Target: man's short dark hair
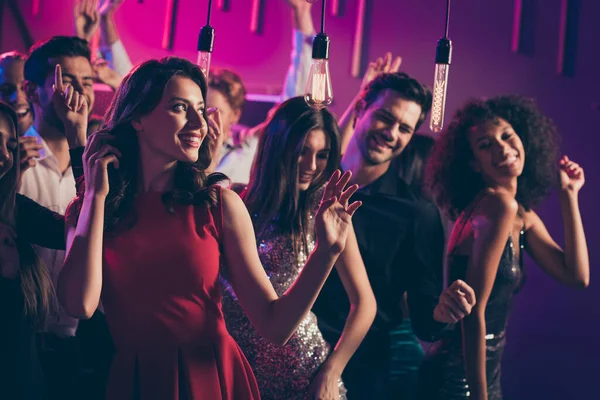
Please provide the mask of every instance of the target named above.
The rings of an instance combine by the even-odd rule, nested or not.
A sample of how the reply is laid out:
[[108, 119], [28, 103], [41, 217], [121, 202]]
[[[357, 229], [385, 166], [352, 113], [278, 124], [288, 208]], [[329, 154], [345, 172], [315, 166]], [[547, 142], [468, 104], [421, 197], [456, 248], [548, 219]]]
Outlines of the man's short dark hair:
[[24, 67], [24, 74], [27, 81], [33, 82], [39, 86], [43, 86], [47, 78], [54, 70], [54, 65], [51, 65], [50, 60], [62, 57], [85, 57], [91, 64], [91, 51], [87, 41], [77, 37], [67, 36], [55, 36], [48, 40], [39, 42], [30, 48], [29, 54]]
[[431, 108], [432, 100], [432, 93], [427, 87], [405, 73], [399, 72], [394, 73], [385, 73], [378, 76], [369, 83], [361, 93], [357, 106], [358, 110], [363, 110], [369, 107], [379, 96], [384, 91], [388, 89], [396, 91], [406, 100], [413, 101], [421, 107], [421, 113], [415, 128], [415, 132], [425, 119]]

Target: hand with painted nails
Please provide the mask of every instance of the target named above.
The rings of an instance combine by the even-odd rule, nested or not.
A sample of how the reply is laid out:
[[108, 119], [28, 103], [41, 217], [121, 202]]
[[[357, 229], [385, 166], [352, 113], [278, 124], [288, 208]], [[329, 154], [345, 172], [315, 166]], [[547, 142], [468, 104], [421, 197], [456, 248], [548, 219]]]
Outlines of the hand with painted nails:
[[65, 131], [65, 135], [69, 143], [70, 148], [85, 146], [87, 134], [87, 128], [89, 113], [88, 104], [86, 98], [83, 94], [76, 91], [72, 85], [63, 85], [62, 70], [58, 63], [55, 68], [55, 81], [53, 87], [54, 90], [52, 100], [55, 112], [64, 125]]
[[472, 309], [476, 302], [475, 293], [473, 289], [468, 284], [461, 280], [455, 280], [448, 288], [443, 291], [437, 304], [434, 310], [434, 320], [443, 323], [453, 324], [458, 322], [471, 313]]
[[579, 164], [570, 160], [569, 157], [565, 155], [562, 158], [559, 163], [560, 173], [560, 186], [563, 191], [578, 193], [580, 189], [581, 189], [585, 182], [584, 170]]
[[109, 143], [116, 138], [105, 130], [100, 130], [90, 136], [83, 155], [83, 164], [85, 180], [85, 196], [106, 198], [109, 191], [108, 169], [108, 165], [112, 164], [117, 170], [119, 167], [119, 160], [121, 153], [118, 149]]
[[349, 228], [352, 229], [351, 220], [353, 213], [363, 204], [360, 202], [355, 202], [348, 204], [350, 197], [358, 190], [358, 185], [353, 185], [345, 189], [351, 178], [352, 174], [349, 170], [342, 175], [340, 171], [336, 170], [332, 175], [325, 188], [321, 203], [315, 218], [316, 241], [318, 246], [322, 246], [333, 254], [338, 255], [344, 250]]

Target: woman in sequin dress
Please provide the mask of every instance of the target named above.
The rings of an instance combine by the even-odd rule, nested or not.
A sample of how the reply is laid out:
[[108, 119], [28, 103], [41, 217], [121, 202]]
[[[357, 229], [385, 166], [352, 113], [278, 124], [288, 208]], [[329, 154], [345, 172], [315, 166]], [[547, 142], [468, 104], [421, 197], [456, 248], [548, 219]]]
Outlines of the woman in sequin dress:
[[[307, 106], [302, 97], [295, 97], [281, 104], [267, 123], [260, 140], [248, 187], [242, 195], [253, 219], [261, 261], [276, 291], [281, 294], [300, 281], [299, 275], [307, 261], [307, 256], [315, 245], [314, 216], [324, 183], [337, 167], [339, 160], [339, 131], [333, 116], [325, 109], [315, 110]], [[286, 400], [313, 398], [332, 399], [345, 399], [345, 389], [341, 380], [341, 374], [346, 364], [362, 340], [375, 317], [375, 301], [358, 248], [355, 237], [352, 232], [336, 267], [345, 285], [352, 306], [343, 335], [333, 353], [319, 331], [315, 314], [308, 313], [285, 347], [278, 347], [264, 341], [254, 329], [238, 304], [231, 288], [227, 286], [223, 302], [223, 309], [229, 331], [243, 350], [253, 369], [263, 398]]]
[[[218, 174], [207, 176], [204, 172], [211, 162], [210, 151], [221, 129], [219, 111], [205, 110], [206, 86], [204, 74], [195, 64], [177, 57], [167, 57], [160, 60], [149, 60], [137, 66], [123, 79], [103, 122], [104, 131], [90, 136], [84, 155], [84, 185], [80, 194], [70, 205], [66, 214], [67, 257], [59, 278], [58, 297], [67, 312], [75, 318], [88, 318], [95, 312], [101, 298], [116, 351], [111, 367], [106, 396], [110, 400], [195, 400], [204, 399], [251, 400], [260, 398], [255, 378], [242, 352], [227, 331], [221, 309], [221, 292], [218, 280], [221, 265], [225, 264], [233, 287], [251, 321], [267, 340], [284, 345], [310, 308], [352, 231], [351, 216], [361, 203], [346, 204], [357, 186], [344, 189], [351, 176], [336, 171], [325, 187], [324, 196], [314, 220], [318, 242], [296, 284], [279, 297], [269, 281], [258, 256], [251, 219], [239, 195], [216, 184], [225, 176]], [[77, 121], [83, 125], [87, 123], [87, 114], [82, 112]]]
[[[463, 279], [475, 290], [477, 301], [470, 315], [464, 318], [462, 325], [431, 350], [422, 366], [420, 395], [423, 400], [452, 399], [500, 400], [502, 396], [500, 381], [502, 356], [505, 344], [505, 331], [514, 296], [524, 281], [522, 251], [526, 249], [543, 270], [562, 283], [577, 288], [587, 287], [589, 283], [589, 264], [587, 246], [578, 205], [578, 193], [584, 183], [584, 170], [565, 156], [559, 160], [556, 128], [551, 121], [540, 112], [532, 100], [517, 96], [502, 96], [486, 100], [473, 100], [457, 113], [442, 137], [431, 162], [431, 181], [436, 199], [456, 220], [448, 246], [448, 274], [450, 280]], [[560, 174], [559, 196], [565, 229], [565, 250], [561, 249], [551, 237], [541, 219], [532, 209], [556, 183]]]

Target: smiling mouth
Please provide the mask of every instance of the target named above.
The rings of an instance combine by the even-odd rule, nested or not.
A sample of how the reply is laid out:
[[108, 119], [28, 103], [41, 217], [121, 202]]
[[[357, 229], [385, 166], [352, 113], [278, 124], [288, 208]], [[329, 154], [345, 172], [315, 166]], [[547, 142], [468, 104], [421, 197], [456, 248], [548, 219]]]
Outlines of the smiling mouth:
[[306, 183], [311, 181], [313, 177], [313, 175], [311, 174], [299, 174], [299, 181], [302, 183]]
[[380, 135], [371, 135], [370, 140], [379, 148], [385, 148], [393, 150], [393, 146], [386, 140]]
[[512, 155], [508, 157], [501, 162], [496, 164], [497, 167], [501, 167], [504, 168], [512, 166], [517, 160], [518, 158], [518, 156], [514, 155]]
[[15, 113], [16, 113], [18, 118], [21, 119], [27, 116], [31, 111], [32, 110], [28, 107], [24, 106], [20, 106], [15, 109]]
[[190, 147], [192, 147], [199, 148], [201, 144], [201, 137], [200, 137], [196, 135], [185, 134], [181, 134], [177, 136], [183, 145], [184, 144]]

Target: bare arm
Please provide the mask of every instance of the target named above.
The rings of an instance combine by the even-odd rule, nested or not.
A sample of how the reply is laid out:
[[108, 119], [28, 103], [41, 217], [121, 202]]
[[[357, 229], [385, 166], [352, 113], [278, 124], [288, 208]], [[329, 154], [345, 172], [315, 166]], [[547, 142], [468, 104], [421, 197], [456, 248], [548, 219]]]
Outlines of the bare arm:
[[[252, 223], [245, 206], [239, 197], [233, 192], [223, 188], [222, 202], [224, 215], [223, 220], [223, 245], [225, 260], [227, 264], [229, 280], [243, 309], [259, 334], [272, 342], [283, 346], [309, 311], [345, 244], [350, 217], [360, 204], [356, 202], [345, 210], [343, 206], [357, 187], [353, 186], [341, 195], [341, 190], [348, 180], [335, 187], [340, 175], [336, 172], [324, 195], [324, 200], [316, 217], [316, 225], [319, 225], [320, 218], [324, 218], [320, 235], [317, 227], [317, 243], [302, 271], [292, 286], [279, 298], [271, 285], [258, 256]], [[334, 192], [341, 202], [335, 201]]]
[[342, 156], [347, 149], [354, 132], [354, 127], [355, 121], [357, 117], [357, 104], [359, 100], [358, 94], [351, 102], [340, 118], [338, 122], [340, 130], [341, 140], [341, 150]]
[[106, 46], [110, 46], [120, 40], [119, 36], [114, 19], [114, 15], [119, 6], [123, 3], [124, 0], [105, 0], [105, 2], [100, 8], [100, 19], [102, 40], [102, 44]]
[[463, 333], [463, 342], [466, 373], [473, 400], [487, 400], [486, 355], [485, 337], [486, 333], [485, 310], [495, 279], [499, 263], [508, 238], [511, 233], [513, 224], [518, 208], [516, 201], [508, 195], [490, 194], [483, 199], [471, 218], [474, 239], [465, 281], [473, 288], [477, 301], [470, 314], [464, 318], [462, 323]]
[[105, 0], [99, 9], [101, 32], [101, 40], [100, 49], [105, 60], [107, 60], [111, 68], [114, 72], [107, 70], [102, 74], [108, 82], [104, 82], [115, 88], [119, 85], [122, 76], [126, 76], [133, 67], [128, 54], [119, 36], [116, 25], [114, 15], [124, 0]]
[[547, 273], [563, 284], [577, 288], [586, 288], [589, 284], [590, 274], [588, 248], [579, 207], [578, 192], [584, 182], [583, 169], [571, 161], [561, 162], [563, 188], [559, 193], [559, 198], [564, 227], [565, 246], [564, 250], [554, 241], [543, 222], [534, 211], [527, 212], [525, 216], [528, 225], [526, 234], [527, 250], [538, 265]]
[[285, 0], [291, 6], [293, 27], [292, 38], [292, 51], [290, 57], [290, 62], [283, 86], [282, 101], [295, 96], [303, 95], [310, 70], [312, 59], [312, 38], [315, 34], [311, 13], [312, 4], [306, 2], [306, 0]]
[[80, 217], [77, 225], [67, 224], [66, 229], [67, 256], [59, 277], [57, 295], [66, 312], [72, 317], [80, 319], [86, 319], [92, 316], [99, 304], [102, 285], [102, 255], [104, 220], [104, 199], [100, 196], [86, 196], [83, 201]]
[[313, 385], [317, 394], [324, 394], [329, 390], [338, 389], [338, 381], [346, 365], [361, 343], [372, 324], [376, 313], [376, 302], [358, 246], [356, 236], [352, 228], [349, 233], [345, 249], [340, 256], [336, 264], [336, 268], [350, 301], [350, 311], [341, 336], [334, 349], [327, 360], [321, 367]]
[[292, 10], [292, 17], [294, 28], [300, 32], [305, 35], [314, 35], [315, 31], [311, 15], [311, 8], [312, 4], [309, 3], [304, 0], [286, 0], [289, 4]]
[[79, 319], [86, 319], [91, 317], [98, 306], [102, 287], [102, 259], [105, 199], [108, 193], [108, 181], [107, 166], [112, 163], [118, 168], [118, 150], [108, 145], [102, 145], [102, 141], [110, 137], [107, 133], [98, 132], [90, 137], [88, 146], [84, 153], [84, 168], [86, 180], [86, 189], [78, 221], [68, 217], [68, 210], [66, 221], [66, 258], [59, 277], [57, 292], [59, 300], [68, 314]]

